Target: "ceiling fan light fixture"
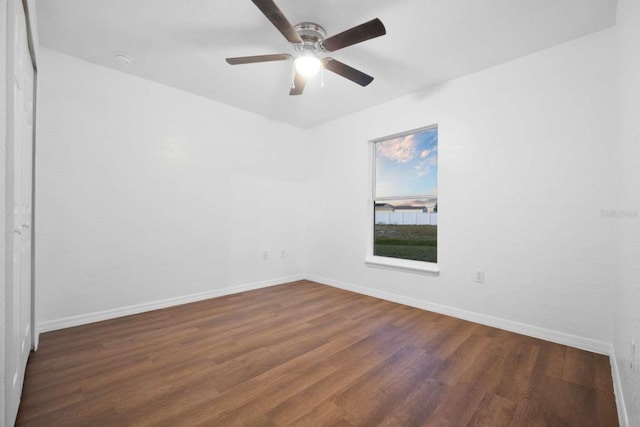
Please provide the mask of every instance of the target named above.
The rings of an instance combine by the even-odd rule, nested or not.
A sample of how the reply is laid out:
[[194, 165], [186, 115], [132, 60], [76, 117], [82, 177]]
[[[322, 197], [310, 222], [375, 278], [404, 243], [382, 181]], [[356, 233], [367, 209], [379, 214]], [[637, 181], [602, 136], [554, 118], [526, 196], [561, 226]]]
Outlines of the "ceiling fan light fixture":
[[313, 76], [317, 74], [322, 66], [322, 62], [315, 54], [311, 53], [303, 53], [295, 59], [294, 64], [296, 71], [304, 76], [308, 78]]

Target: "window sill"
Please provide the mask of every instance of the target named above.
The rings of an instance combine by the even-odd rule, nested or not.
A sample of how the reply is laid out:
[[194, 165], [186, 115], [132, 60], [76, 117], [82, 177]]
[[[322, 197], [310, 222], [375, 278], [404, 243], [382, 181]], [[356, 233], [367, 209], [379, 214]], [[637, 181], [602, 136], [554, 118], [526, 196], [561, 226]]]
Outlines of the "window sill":
[[370, 267], [387, 269], [400, 271], [438, 276], [440, 272], [438, 265], [434, 263], [418, 261], [375, 256], [367, 256], [365, 259], [365, 264]]

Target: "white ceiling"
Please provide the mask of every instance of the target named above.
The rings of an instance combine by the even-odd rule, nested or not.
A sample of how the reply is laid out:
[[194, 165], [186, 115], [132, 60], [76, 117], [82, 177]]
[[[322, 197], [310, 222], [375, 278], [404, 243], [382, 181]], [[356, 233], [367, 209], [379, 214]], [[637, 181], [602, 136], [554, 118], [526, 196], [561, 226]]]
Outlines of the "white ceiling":
[[[303, 96], [288, 96], [292, 67], [289, 61], [231, 66], [224, 61], [225, 57], [278, 53], [294, 53], [291, 46], [250, 0], [38, 0], [37, 7], [40, 41], [43, 46], [83, 59], [193, 93], [283, 122], [306, 128], [352, 113], [451, 79], [478, 71], [609, 27], [614, 24], [617, 0], [318, 0], [275, 0], [292, 24], [310, 20], [324, 26], [329, 36], [379, 16], [386, 27], [388, 35], [334, 52], [331, 56], [376, 77], [365, 89], [333, 73], [325, 72], [323, 88], [318, 77], [308, 83]], [[124, 52], [134, 59], [130, 65], [124, 66], [114, 58], [115, 52]]]

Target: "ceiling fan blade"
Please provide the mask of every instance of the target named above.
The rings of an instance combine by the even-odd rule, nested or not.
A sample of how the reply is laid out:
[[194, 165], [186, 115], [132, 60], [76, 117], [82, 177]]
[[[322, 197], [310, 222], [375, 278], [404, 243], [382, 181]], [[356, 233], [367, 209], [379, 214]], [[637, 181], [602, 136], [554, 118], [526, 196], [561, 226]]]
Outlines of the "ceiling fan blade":
[[240, 57], [226, 58], [226, 62], [232, 65], [246, 64], [253, 63], [266, 62], [275, 61], [288, 60], [292, 58], [292, 56], [288, 54], [271, 54], [269, 55], [264, 55], [250, 56]]
[[362, 72], [343, 63], [332, 58], [326, 57], [323, 61], [325, 68], [362, 86], [366, 86], [373, 81], [374, 78]]
[[326, 50], [331, 52], [371, 39], [381, 36], [386, 34], [386, 30], [382, 22], [377, 18], [360, 25], [328, 38], [323, 41], [322, 44]]
[[297, 72], [296, 72], [294, 77], [293, 86], [290, 91], [289, 95], [300, 95], [303, 93], [306, 83], [306, 78], [301, 74]]
[[293, 27], [273, 0], [252, 0], [253, 2], [269, 20], [283, 35], [290, 43], [303, 43], [303, 41]]

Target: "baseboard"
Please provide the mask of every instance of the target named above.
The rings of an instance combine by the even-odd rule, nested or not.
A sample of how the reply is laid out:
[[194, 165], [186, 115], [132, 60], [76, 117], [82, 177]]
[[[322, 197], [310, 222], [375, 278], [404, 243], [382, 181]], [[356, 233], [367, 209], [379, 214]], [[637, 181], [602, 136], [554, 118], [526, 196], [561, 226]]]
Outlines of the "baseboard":
[[[37, 333], [35, 341], [36, 349], [40, 333], [126, 316], [231, 294], [262, 288], [305, 279], [330, 286], [438, 313], [505, 330], [601, 354], [608, 355], [614, 360], [612, 344], [562, 332], [538, 327], [479, 313], [388, 292], [360, 286], [314, 275], [295, 275], [286, 277], [251, 283], [166, 299], [117, 308], [103, 311], [73, 316], [39, 323], [36, 329]], [[617, 373], [617, 363], [615, 367]]]
[[96, 322], [155, 310], [227, 295], [237, 293], [268, 287], [301, 280], [305, 277], [301, 275], [290, 276], [219, 289], [193, 294], [122, 307], [114, 309], [68, 317], [39, 323], [37, 328], [38, 334], [50, 331], [72, 327]]
[[613, 386], [618, 414], [620, 427], [628, 427], [630, 426], [624, 398], [623, 391], [618, 364], [618, 360], [616, 356], [614, 347], [612, 345], [610, 356], [609, 354], [612, 373]]
[[462, 309], [430, 302], [387, 292], [364, 287], [313, 275], [306, 275], [308, 280], [366, 295], [446, 315], [497, 328], [573, 347], [609, 356], [613, 348], [610, 343], [605, 342], [557, 331], [534, 326]]

